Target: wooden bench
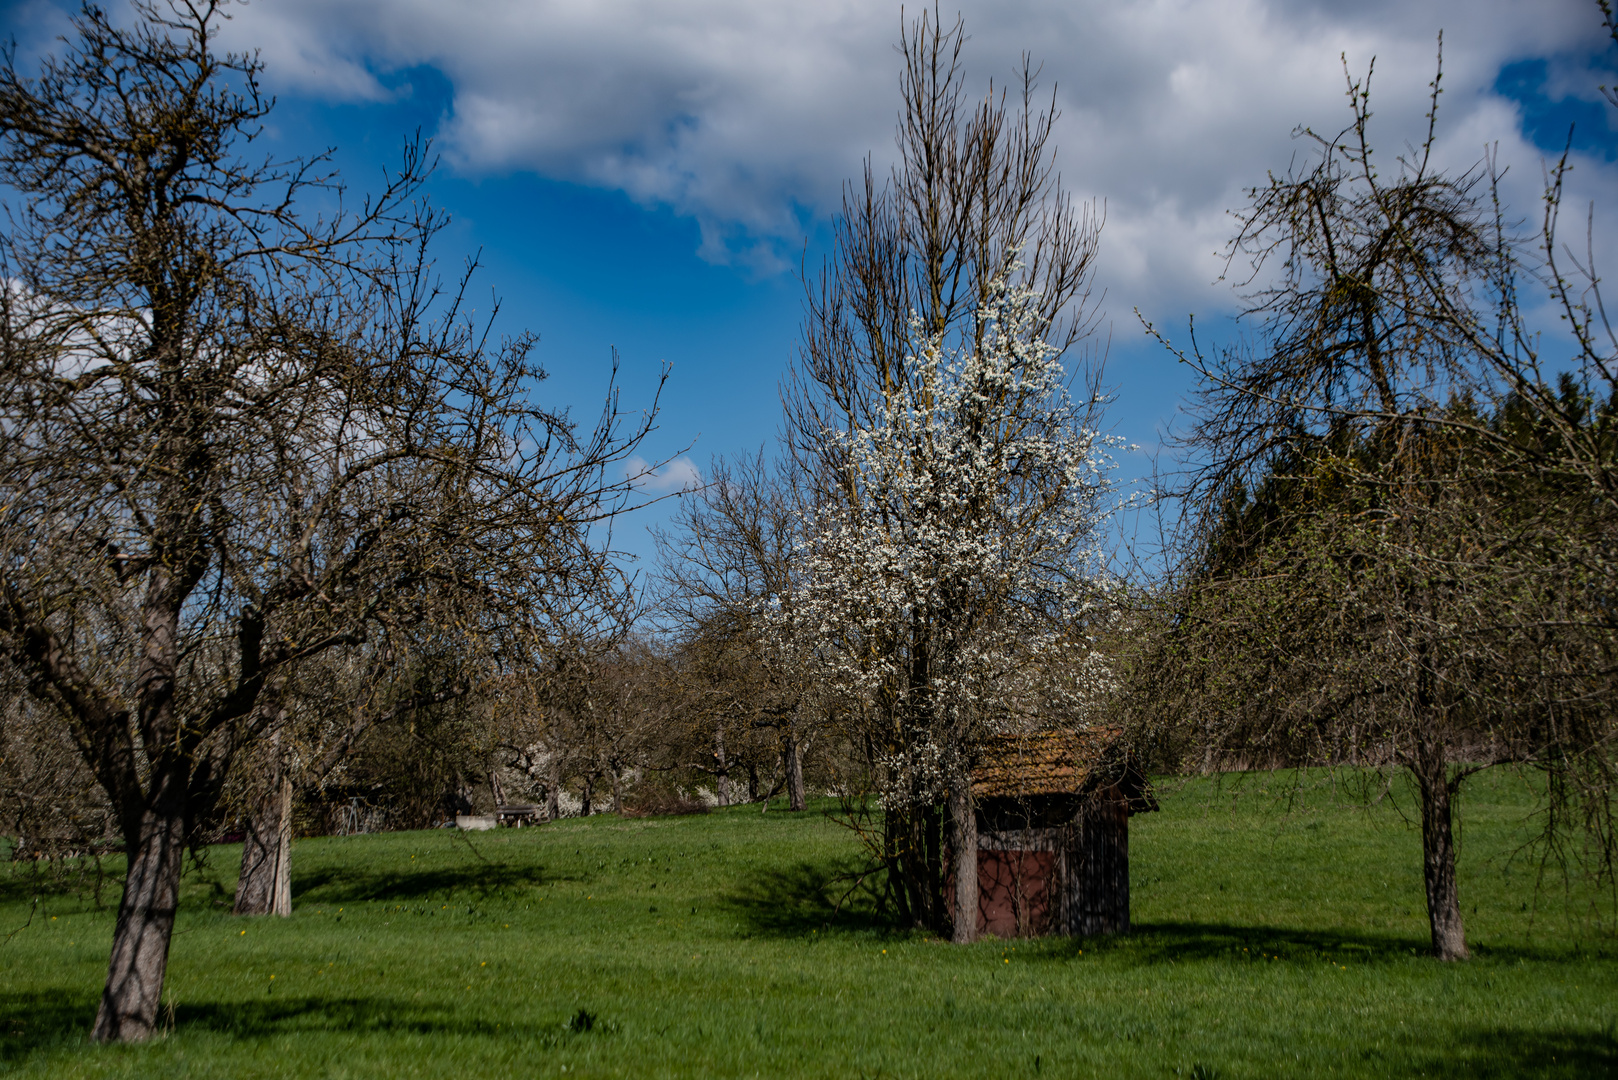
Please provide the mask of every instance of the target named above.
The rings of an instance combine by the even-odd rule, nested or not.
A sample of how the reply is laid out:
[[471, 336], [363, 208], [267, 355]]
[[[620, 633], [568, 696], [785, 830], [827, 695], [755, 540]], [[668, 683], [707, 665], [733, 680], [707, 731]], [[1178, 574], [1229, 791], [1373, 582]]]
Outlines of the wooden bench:
[[509, 804], [497, 808], [495, 816], [500, 823], [507, 824], [520, 828], [526, 822], [538, 822], [542, 820], [542, 807], [536, 805], [516, 804]]

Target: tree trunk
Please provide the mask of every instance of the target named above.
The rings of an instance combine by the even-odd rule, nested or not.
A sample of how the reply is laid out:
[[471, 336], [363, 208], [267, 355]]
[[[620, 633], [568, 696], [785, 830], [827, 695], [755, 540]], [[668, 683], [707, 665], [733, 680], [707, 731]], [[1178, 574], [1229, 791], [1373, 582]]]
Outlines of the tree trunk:
[[582, 817], [591, 816], [592, 810], [593, 778], [587, 774], [583, 779], [581, 798], [581, 808], [580, 812]]
[[974, 942], [978, 936], [979, 902], [978, 840], [975, 812], [971, 798], [970, 777], [955, 778], [951, 785], [949, 795], [951, 830], [950, 842], [954, 874], [954, 909], [952, 942], [960, 944]]
[[730, 788], [728, 772], [728, 765], [724, 742], [724, 732], [722, 727], [716, 729], [715, 736], [716, 788], [718, 803], [721, 807], [730, 806]]
[[[141, 813], [137, 829], [124, 831], [128, 860], [124, 891], [116, 922], [107, 979], [91, 1035], [96, 1042], [141, 1041], [152, 1035], [157, 1019], [176, 910], [184, 847], [184, 812], [177, 799], [158, 800], [158, 808]], [[185, 778], [169, 778], [170, 785], [183, 789]], [[159, 777], [151, 778], [154, 789], [160, 785]]]
[[504, 790], [498, 774], [498, 767], [490, 769], [489, 776], [492, 796], [497, 810], [505, 806], [506, 802]]
[[290, 776], [282, 770], [278, 780], [261, 798], [248, 819], [244, 837], [242, 864], [233, 910], [235, 915], [291, 915], [290, 852], [292, 825], [292, 785]]
[[616, 765], [611, 769], [613, 813], [621, 816], [623, 812], [622, 781], [619, 769]]
[[1446, 748], [1439, 739], [1422, 738], [1418, 741], [1415, 771], [1421, 802], [1424, 873], [1433, 955], [1443, 961], [1465, 960], [1469, 957], [1458, 896], [1451, 802], [1453, 790], [1449, 782]]
[[907, 893], [908, 908], [915, 928], [942, 935], [951, 934], [952, 925], [944, 890], [943, 844], [944, 815], [938, 806], [918, 806], [890, 813], [890, 818], [902, 815], [898, 864], [902, 884]]
[[906, 925], [920, 925], [912, 901], [910, 876], [907, 870], [908, 861], [905, 854], [909, 847], [910, 816], [901, 809], [885, 813], [882, 818], [883, 838], [883, 862], [886, 869], [882, 906], [884, 911], [887, 900], [893, 901], [896, 916], [899, 922]]
[[560, 804], [559, 800], [561, 784], [560, 762], [553, 758], [550, 764], [549, 773], [549, 778], [545, 794], [545, 805], [547, 821], [557, 821], [560, 816]]
[[801, 749], [795, 731], [789, 729], [784, 740], [783, 753], [786, 787], [790, 811], [804, 811], [806, 806]]
[[935, 806], [924, 809], [925, 833], [924, 860], [921, 868], [929, 918], [929, 928], [941, 934], [952, 930], [944, 892], [944, 814], [941, 808]]
[[235, 915], [270, 915], [289, 916], [291, 912], [290, 861], [292, 785], [282, 747], [280, 688], [278, 684], [262, 694], [259, 708], [270, 732], [262, 761], [268, 765], [268, 783], [258, 792], [249, 812], [244, 833], [242, 860], [233, 909]]
[[750, 804], [758, 802], [760, 797], [760, 786], [759, 777], [756, 765], [753, 761], [749, 760], [747, 766], [748, 800]]
[[924, 828], [920, 823], [920, 811], [914, 807], [901, 807], [886, 811], [885, 818], [891, 824], [889, 849], [891, 862], [890, 879], [896, 879], [897, 907], [901, 920], [916, 928], [928, 929], [925, 891], [923, 885], [924, 875], [918, 870], [923, 862]]

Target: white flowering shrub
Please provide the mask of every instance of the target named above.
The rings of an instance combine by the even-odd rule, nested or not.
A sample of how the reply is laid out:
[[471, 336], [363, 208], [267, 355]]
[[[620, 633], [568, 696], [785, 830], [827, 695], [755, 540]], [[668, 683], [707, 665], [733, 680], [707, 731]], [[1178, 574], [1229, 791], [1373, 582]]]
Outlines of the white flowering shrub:
[[698, 785], [688, 790], [680, 789], [681, 796], [699, 803], [708, 808], [718, 808], [721, 804], [720, 799], [714, 790], [706, 786]]
[[557, 793], [557, 804], [559, 817], [565, 818], [581, 816], [583, 804], [581, 796], [562, 788]]
[[1032, 725], [1052, 710], [1080, 718], [1109, 684], [1110, 672], [1086, 633], [1109, 608], [1101, 530], [1114, 502], [1112, 441], [1084, 424], [1089, 408], [1072, 402], [1057, 350], [1037, 334], [1038, 295], [1001, 277], [984, 300], [974, 339], [949, 347], [912, 320], [914, 376], [890, 389], [870, 425], [823, 432], [833, 459], [843, 463], [845, 498], [821, 507], [803, 544], [804, 567], [797, 594], [774, 601], [765, 615], [779, 648], [798, 651], [830, 693], [878, 715], [890, 737], [880, 749], [884, 800], [890, 806], [939, 803], [950, 777], [968, 772], [974, 745], [993, 732]]

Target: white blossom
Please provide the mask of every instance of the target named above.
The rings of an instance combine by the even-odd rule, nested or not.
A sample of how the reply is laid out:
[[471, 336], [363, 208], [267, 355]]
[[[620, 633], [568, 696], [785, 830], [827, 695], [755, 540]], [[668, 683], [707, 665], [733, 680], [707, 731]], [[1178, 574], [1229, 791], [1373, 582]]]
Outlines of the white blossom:
[[806, 525], [801, 582], [793, 595], [774, 600], [765, 615], [778, 649], [790, 649], [813, 668], [829, 693], [883, 718], [892, 738], [879, 750], [888, 806], [937, 802], [951, 778], [969, 768], [972, 749], [996, 731], [1043, 725], [1051, 711], [1079, 719], [1110, 683], [1110, 671], [1085, 630], [1104, 618], [1109, 607], [1102, 527], [1116, 500], [1110, 452], [1120, 444], [1084, 424], [1089, 409], [1072, 402], [1058, 351], [1035, 332], [1038, 294], [1010, 283], [1010, 275], [996, 281], [982, 305], [974, 339], [951, 347], [912, 319], [910, 367], [918, 374], [891, 389], [868, 426], [823, 432], [833, 459], [846, 463], [845, 498], [826, 503]]

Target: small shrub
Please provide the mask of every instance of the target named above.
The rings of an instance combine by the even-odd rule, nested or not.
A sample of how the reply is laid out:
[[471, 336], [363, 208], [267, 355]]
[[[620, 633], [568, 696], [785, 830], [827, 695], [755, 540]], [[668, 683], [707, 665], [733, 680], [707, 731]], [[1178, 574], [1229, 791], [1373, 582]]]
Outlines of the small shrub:
[[704, 802], [690, 797], [679, 791], [652, 791], [638, 795], [632, 802], [625, 804], [624, 815], [635, 817], [691, 815], [708, 813], [709, 808]]

